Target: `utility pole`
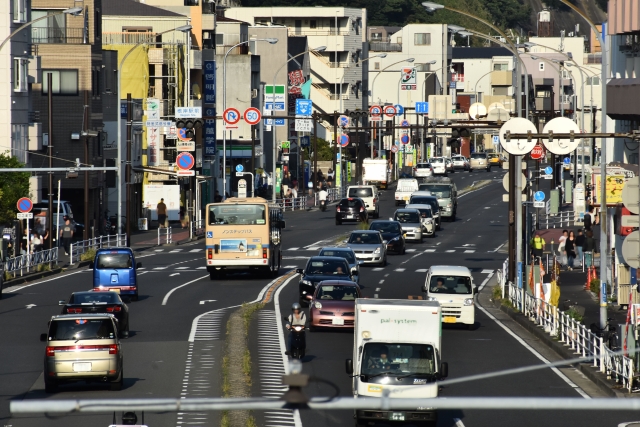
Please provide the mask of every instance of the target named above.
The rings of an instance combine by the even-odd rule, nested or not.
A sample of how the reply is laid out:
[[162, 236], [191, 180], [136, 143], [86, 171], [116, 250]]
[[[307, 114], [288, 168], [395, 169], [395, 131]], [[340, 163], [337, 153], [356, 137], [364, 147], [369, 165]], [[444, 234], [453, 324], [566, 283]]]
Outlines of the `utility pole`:
[[317, 188], [318, 182], [318, 177], [317, 170], [318, 172], [317, 159], [318, 148], [317, 141], [317, 113], [313, 113], [312, 119], [313, 117], [314, 135], [314, 167], [313, 174], [314, 192]]
[[[132, 105], [132, 97], [131, 93], [127, 93], [127, 124], [126, 167], [126, 207], [125, 214], [126, 228], [126, 246], [130, 247], [130, 234], [131, 212], [131, 154], [132, 122], [133, 118]], [[117, 234], [121, 233], [119, 229]]]
[[[52, 73], [47, 73], [47, 85], [48, 91], [47, 95], [48, 107], [48, 160], [49, 168], [52, 168], [53, 129], [53, 117], [52, 110], [53, 106], [52, 97]], [[53, 172], [49, 170], [48, 195], [48, 213], [49, 249], [53, 248], [54, 237], [53, 232]], [[55, 236], [56, 245], [58, 241], [58, 236]]]
[[[89, 103], [88, 92], [85, 90], [84, 97], [84, 110], [83, 125], [84, 141], [84, 160], [85, 166], [89, 165], [89, 152], [88, 143], [89, 137], [88, 133], [89, 125]], [[84, 176], [84, 219], [85, 225], [83, 233], [83, 240], [88, 240], [89, 216], [89, 171], [85, 171]]]

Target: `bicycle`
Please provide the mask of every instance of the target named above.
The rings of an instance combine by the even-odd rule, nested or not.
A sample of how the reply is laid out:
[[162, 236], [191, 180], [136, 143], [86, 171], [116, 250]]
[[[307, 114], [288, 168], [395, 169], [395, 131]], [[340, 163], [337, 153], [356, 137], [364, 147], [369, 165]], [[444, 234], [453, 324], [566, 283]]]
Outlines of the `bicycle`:
[[605, 327], [601, 329], [594, 323], [590, 324], [590, 329], [593, 334], [603, 339], [610, 351], [616, 351], [620, 349], [619, 342], [620, 342], [619, 335], [617, 330], [617, 326], [610, 323], [615, 320], [612, 318], [608, 318]]

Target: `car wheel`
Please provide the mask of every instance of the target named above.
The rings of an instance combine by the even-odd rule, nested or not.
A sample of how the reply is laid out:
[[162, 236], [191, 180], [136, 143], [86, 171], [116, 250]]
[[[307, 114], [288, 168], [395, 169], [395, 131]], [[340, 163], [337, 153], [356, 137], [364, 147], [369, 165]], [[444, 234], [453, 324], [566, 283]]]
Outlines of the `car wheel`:
[[335, 224], [337, 225], [341, 225], [342, 223], [340, 220], [336, 219]]
[[139, 295], [137, 292], [132, 298], [133, 301], [139, 301]]
[[[45, 392], [48, 393], [54, 393], [57, 389], [58, 385], [55, 381], [51, 380], [47, 380], [45, 377]], [[46, 371], [45, 374], [46, 375], [47, 375]]]
[[491, 170], [490, 166], [489, 168], [486, 169], [487, 172], [490, 172]]
[[118, 391], [122, 390], [123, 386], [124, 375], [124, 371], [121, 367], [119, 378], [115, 381], [110, 384], [110, 389], [113, 391]]
[[406, 254], [406, 247], [404, 244], [402, 248], [401, 254], [404, 255]]
[[210, 280], [216, 280], [217, 278], [217, 273], [215, 269], [209, 272]]

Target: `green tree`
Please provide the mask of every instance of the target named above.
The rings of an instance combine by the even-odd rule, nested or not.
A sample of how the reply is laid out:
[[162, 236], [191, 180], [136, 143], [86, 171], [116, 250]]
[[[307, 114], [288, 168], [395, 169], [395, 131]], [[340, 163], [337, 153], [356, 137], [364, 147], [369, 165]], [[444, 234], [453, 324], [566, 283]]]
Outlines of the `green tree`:
[[[0, 173], [0, 224], [7, 224], [16, 218], [17, 209], [16, 204], [20, 197], [29, 197], [29, 181], [30, 173], [26, 172], [22, 173], [10, 172], [8, 173]], [[20, 168], [25, 166], [17, 158], [12, 156], [8, 152], [0, 155], [0, 168]]]
[[[329, 161], [333, 159], [333, 147], [329, 143], [329, 142], [321, 138], [317, 138], [318, 156], [318, 161]], [[304, 160], [314, 161], [313, 152], [314, 144], [313, 140], [313, 136], [311, 136], [311, 144], [308, 149], [303, 151], [304, 155]], [[309, 157], [311, 152], [311, 157]]]

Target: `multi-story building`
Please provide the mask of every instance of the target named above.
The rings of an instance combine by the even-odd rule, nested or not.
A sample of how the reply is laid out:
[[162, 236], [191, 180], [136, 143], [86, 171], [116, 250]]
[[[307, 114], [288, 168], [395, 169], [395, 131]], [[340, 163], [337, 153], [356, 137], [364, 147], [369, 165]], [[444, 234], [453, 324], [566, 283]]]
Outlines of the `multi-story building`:
[[[89, 136], [103, 130], [102, 96], [103, 70], [101, 16], [102, 0], [86, 0], [81, 3], [71, 0], [31, 0], [30, 20], [50, 16], [31, 25], [31, 55], [41, 58], [41, 74], [34, 78], [31, 93], [31, 102], [34, 113], [32, 122], [35, 129], [28, 135], [33, 149], [39, 138], [53, 146], [53, 167], [73, 167], [77, 162], [102, 165], [103, 152], [99, 137]], [[70, 201], [74, 209], [74, 218], [88, 229], [92, 226], [97, 226], [103, 209], [99, 192], [103, 185], [105, 173], [89, 173], [88, 198], [84, 195], [85, 184], [82, 172], [77, 179], [65, 179], [65, 173], [55, 173], [53, 177], [54, 187], [61, 179], [61, 198]], [[55, 189], [48, 189], [48, 174], [42, 173], [42, 198], [48, 198], [49, 191], [57, 193]], [[52, 133], [48, 134], [48, 92], [52, 91]], [[76, 15], [60, 12], [79, 6], [82, 14]], [[48, 87], [48, 75], [52, 76], [52, 88]]]

